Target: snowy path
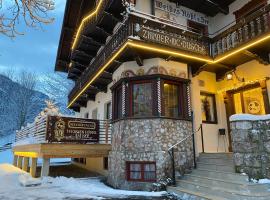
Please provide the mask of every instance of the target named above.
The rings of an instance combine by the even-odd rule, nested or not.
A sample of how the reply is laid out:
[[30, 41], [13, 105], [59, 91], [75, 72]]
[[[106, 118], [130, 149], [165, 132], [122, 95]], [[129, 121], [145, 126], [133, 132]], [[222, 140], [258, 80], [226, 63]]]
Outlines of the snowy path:
[[[28, 174], [17, 168], [16, 168], [9, 164], [0, 164], [0, 199], [7, 200], [47, 200], [51, 199], [55, 200], [72, 199], [104, 199], [101, 197], [108, 198], [127, 198], [130, 196], [159, 197], [168, 193], [164, 192], [140, 192], [120, 190], [113, 189], [101, 183], [99, 179], [94, 178], [90, 179], [76, 179], [72, 178], [60, 177], [55, 178], [47, 177], [41, 180], [39, 179], [34, 179], [30, 178]], [[22, 186], [21, 183], [29, 183], [32, 182], [39, 184], [41, 184], [37, 186], [27, 187]]]

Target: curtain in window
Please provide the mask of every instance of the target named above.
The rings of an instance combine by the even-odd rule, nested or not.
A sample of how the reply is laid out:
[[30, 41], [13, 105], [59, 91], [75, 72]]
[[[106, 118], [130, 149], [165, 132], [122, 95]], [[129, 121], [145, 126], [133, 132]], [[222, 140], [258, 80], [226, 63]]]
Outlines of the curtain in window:
[[175, 118], [179, 116], [179, 86], [177, 85], [165, 83], [164, 86], [164, 102], [165, 116], [168, 117], [173, 117]]
[[152, 93], [152, 83], [140, 83], [138, 84], [134, 84], [133, 87], [133, 116], [139, 117], [142, 116], [152, 116]]
[[144, 164], [144, 180], [155, 180], [155, 164]]
[[139, 179], [143, 178], [141, 176], [141, 164], [130, 164], [130, 179], [137, 180], [135, 179]]

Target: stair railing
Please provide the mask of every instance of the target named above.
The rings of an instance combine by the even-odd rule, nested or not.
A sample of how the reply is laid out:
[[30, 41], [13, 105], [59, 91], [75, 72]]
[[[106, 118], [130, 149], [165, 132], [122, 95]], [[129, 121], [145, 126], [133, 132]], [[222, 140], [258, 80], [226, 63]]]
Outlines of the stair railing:
[[201, 123], [199, 127], [195, 132], [194, 127], [194, 116], [192, 111], [192, 134], [184, 138], [170, 147], [169, 147], [167, 151], [171, 158], [172, 172], [172, 185], [174, 186], [176, 185], [175, 168], [174, 148], [186, 141], [190, 138], [192, 137], [193, 147], [193, 157], [194, 167], [196, 170], [197, 166], [196, 158], [195, 141], [195, 134], [199, 132], [200, 130], [202, 142], [202, 149], [204, 153], [204, 149], [203, 132], [202, 125]]

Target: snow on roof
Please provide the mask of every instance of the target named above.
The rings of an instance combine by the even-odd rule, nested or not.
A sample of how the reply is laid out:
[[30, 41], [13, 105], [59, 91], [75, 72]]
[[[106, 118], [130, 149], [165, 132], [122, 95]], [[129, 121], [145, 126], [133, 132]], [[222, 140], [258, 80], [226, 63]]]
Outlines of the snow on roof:
[[270, 114], [266, 115], [259, 115], [243, 114], [234, 114], [236, 115], [232, 115], [230, 118], [231, 123], [233, 121], [255, 121], [270, 120]]

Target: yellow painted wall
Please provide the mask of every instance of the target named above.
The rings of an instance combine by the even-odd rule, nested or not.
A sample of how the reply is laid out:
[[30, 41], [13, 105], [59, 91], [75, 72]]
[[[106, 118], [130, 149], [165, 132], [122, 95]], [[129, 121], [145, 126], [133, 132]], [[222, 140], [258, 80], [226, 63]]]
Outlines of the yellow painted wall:
[[[202, 123], [201, 112], [200, 92], [202, 91], [216, 94], [216, 100], [218, 124], [203, 124], [204, 135], [205, 151], [208, 152], [217, 152], [218, 140], [218, 128], [225, 128], [228, 137], [226, 113], [223, 95], [221, 92], [222, 90], [227, 89], [238, 86], [241, 84], [237, 79], [231, 80], [230, 81], [224, 80], [217, 82], [216, 78], [214, 73], [206, 72], [202, 72], [197, 76], [192, 79], [192, 92], [191, 90], [192, 98], [192, 103], [194, 112], [195, 120], [195, 129]], [[261, 64], [255, 60], [241, 65], [236, 68], [236, 74], [241, 78], [245, 77], [245, 81], [253, 81], [259, 79], [263, 79], [270, 76], [270, 66]], [[196, 134], [196, 141], [198, 152], [201, 152], [201, 139], [200, 134]], [[224, 145], [223, 138], [220, 137], [220, 142], [219, 151], [225, 151]], [[267, 88], [268, 94], [270, 97], [270, 81], [267, 81]], [[199, 86], [199, 79], [205, 82], [205, 87]]]
[[[206, 152], [217, 152], [218, 143], [218, 139], [220, 139], [219, 151], [224, 152], [225, 150], [224, 141], [222, 137], [218, 138], [218, 128], [227, 128], [226, 119], [223, 115], [225, 111], [225, 107], [223, 102], [223, 98], [217, 95], [217, 86], [216, 77], [214, 73], [206, 72], [202, 72], [197, 76], [192, 79], [191, 92], [192, 100], [192, 104], [194, 115], [195, 120], [194, 125], [195, 123], [195, 129], [199, 129], [198, 128], [202, 122], [201, 109], [200, 92], [206, 92], [210, 93], [215, 94], [216, 98], [217, 117], [218, 123], [216, 124], [211, 124], [203, 123], [204, 141], [204, 147]], [[202, 151], [201, 135], [199, 131], [196, 135], [197, 153]], [[204, 86], [200, 86], [199, 84], [200, 80], [204, 82]]]

